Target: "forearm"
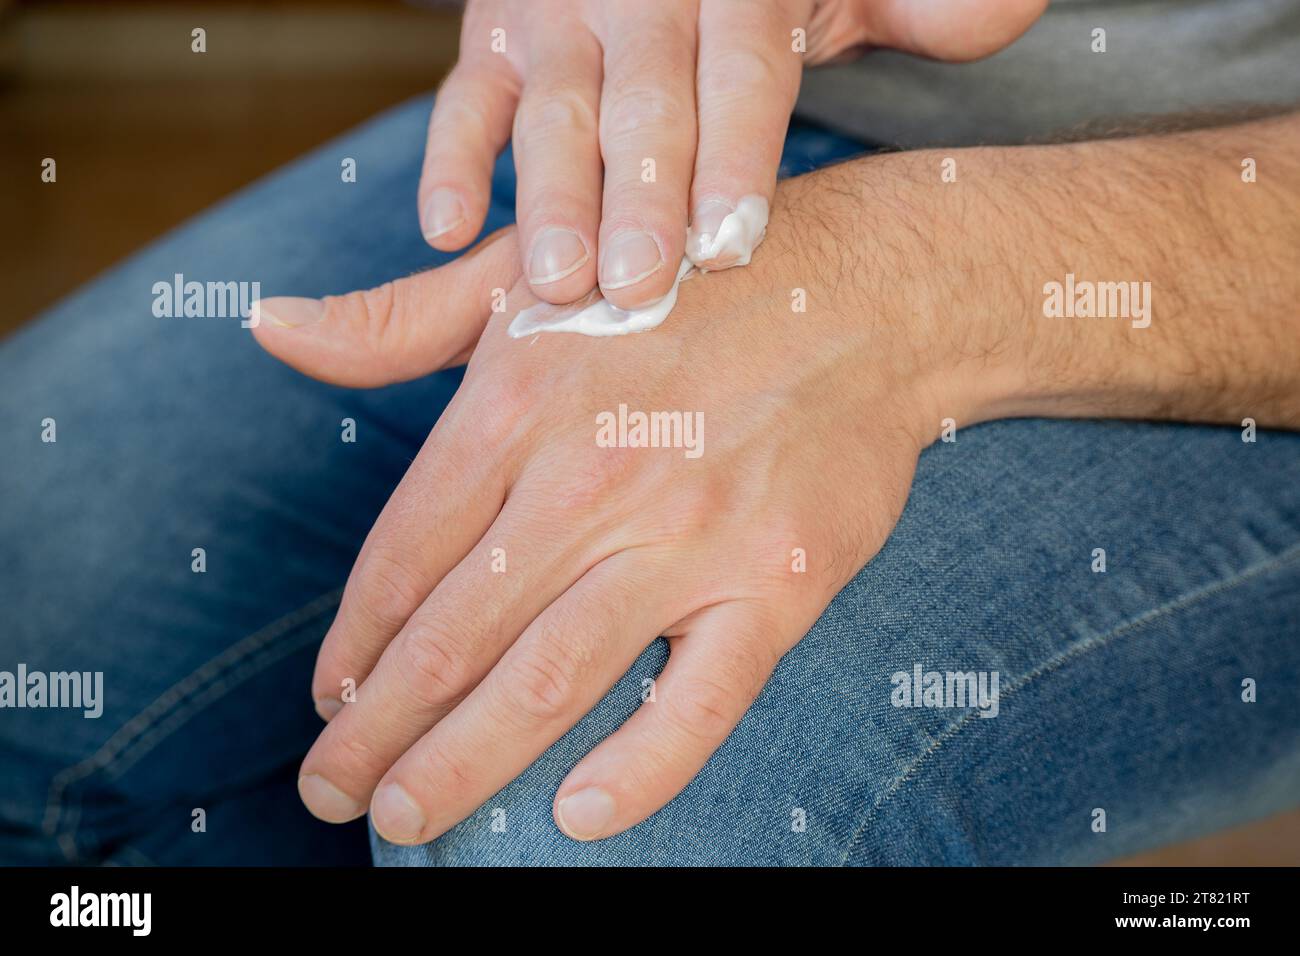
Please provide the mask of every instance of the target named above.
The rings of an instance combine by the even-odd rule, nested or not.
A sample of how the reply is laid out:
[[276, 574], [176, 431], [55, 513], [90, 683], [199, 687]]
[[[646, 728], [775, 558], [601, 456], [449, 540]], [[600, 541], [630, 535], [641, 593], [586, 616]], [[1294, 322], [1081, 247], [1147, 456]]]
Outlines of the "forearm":
[[[930, 348], [938, 412], [961, 423], [1019, 415], [1143, 418], [1232, 423], [1251, 417], [1261, 426], [1300, 428], [1300, 115], [1182, 134], [1041, 147], [987, 148], [895, 154], [858, 163], [865, 207], [871, 209], [865, 270], [888, 256], [905, 262], [902, 279]], [[1257, 181], [1243, 182], [1243, 159], [1257, 163]], [[956, 182], [942, 181], [943, 161], [955, 159]]]

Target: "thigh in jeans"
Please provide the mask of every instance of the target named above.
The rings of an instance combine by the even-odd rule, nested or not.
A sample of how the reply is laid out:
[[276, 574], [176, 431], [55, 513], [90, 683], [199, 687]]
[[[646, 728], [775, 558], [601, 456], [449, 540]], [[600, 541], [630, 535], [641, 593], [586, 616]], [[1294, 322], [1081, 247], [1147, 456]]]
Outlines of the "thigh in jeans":
[[[430, 102], [427, 98], [395, 110], [227, 201], [94, 282], [0, 346], [4, 454], [0, 469], [0, 594], [7, 613], [0, 634], [0, 670], [103, 672], [103, 713], [95, 719], [70, 710], [0, 709], [0, 860], [7, 862], [149, 862], [306, 863], [365, 857], [365, 831], [356, 829], [341, 848], [339, 831], [314, 821], [296, 799], [296, 766], [320, 727], [308, 694], [314, 656], [361, 540], [460, 380], [456, 372], [374, 392], [347, 391], [313, 382], [264, 355], [236, 318], [157, 318], [154, 283], [258, 281], [264, 294], [326, 294], [369, 286], [446, 259], [422, 242], [413, 199]], [[341, 183], [338, 164], [345, 155], [358, 161], [357, 181]], [[512, 206], [497, 203], [488, 228], [501, 226]], [[343, 419], [355, 421], [355, 441], [343, 442]], [[54, 442], [41, 441], [46, 419], [54, 420]]]
[[[571, 767], [643, 703], [640, 689], [665, 663], [663, 641], [653, 645], [591, 714], [476, 814], [438, 840], [418, 848], [398, 848], [373, 838], [377, 863], [393, 865], [523, 864], [1047, 864], [1096, 862], [1211, 831], [1300, 803], [1300, 725], [1293, 708], [1300, 671], [1300, 435], [1266, 432], [1247, 445], [1236, 429], [1126, 423], [1025, 420], [983, 425], [924, 452], [908, 507], [883, 551], [840, 593], [808, 636], [786, 656], [751, 711], [692, 784], [667, 807], [627, 833], [587, 845], [565, 839], [551, 821], [552, 796]], [[918, 668], [922, 674], [970, 674], [997, 682], [996, 704], [963, 707], [959, 696], [901, 695]]]

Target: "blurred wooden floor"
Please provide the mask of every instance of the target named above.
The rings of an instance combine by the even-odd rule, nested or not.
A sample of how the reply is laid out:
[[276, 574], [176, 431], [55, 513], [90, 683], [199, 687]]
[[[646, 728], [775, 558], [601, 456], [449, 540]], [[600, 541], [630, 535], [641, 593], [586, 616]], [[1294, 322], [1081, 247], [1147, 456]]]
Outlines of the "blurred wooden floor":
[[[0, 336], [138, 247], [226, 195], [390, 105], [434, 88], [454, 61], [459, 20], [453, 12], [424, 9], [391, 0], [265, 0], [261, 2], [0, 2], [0, 212], [7, 227], [0, 238]], [[190, 32], [197, 25], [207, 30], [207, 53], [191, 53]], [[57, 183], [40, 182], [41, 160], [57, 159]], [[158, 162], [158, 143], [166, 142], [166, 162]]]
[[1112, 865], [1127, 866], [1300, 866], [1300, 808], [1244, 826], [1185, 843], [1173, 845], [1117, 861]]
[[[249, 182], [391, 105], [435, 86], [455, 59], [458, 20], [454, 13], [425, 9], [391, 0], [264, 0], [260, 2], [126, 0], [122, 2], [0, 2], [0, 208], [6, 228], [0, 232], [0, 336], [141, 245]], [[1300, 864], [1299, 810], [1249, 827], [1121, 862], [1146, 865]], [[40, 162], [47, 155], [59, 161], [57, 185], [40, 183]], [[207, 29], [208, 53], [190, 52], [190, 31], [198, 25]], [[167, 141], [168, 163], [156, 162], [159, 139]]]

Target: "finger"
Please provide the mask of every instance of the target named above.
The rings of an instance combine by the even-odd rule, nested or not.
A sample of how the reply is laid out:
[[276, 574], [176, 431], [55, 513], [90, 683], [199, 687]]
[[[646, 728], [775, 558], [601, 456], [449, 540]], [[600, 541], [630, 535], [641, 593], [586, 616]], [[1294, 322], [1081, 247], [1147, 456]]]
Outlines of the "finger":
[[500, 514], [512, 474], [506, 465], [510, 456], [484, 450], [514, 445], [519, 415], [504, 403], [481, 400], [461, 387], [374, 524], [348, 578], [337, 615], [321, 645], [311, 689], [320, 715], [328, 721], [366, 679], [388, 645], [444, 578], [484, 536]]
[[495, 160], [508, 139], [518, 97], [518, 82], [511, 67], [503, 56], [479, 53], [456, 64], [439, 90], [430, 120], [418, 195], [419, 222], [425, 239], [435, 248], [446, 251], [458, 249], [472, 241], [482, 227], [490, 201], [492, 174]]
[[681, 588], [664, 588], [661, 567], [625, 551], [595, 566], [539, 616], [470, 696], [438, 724], [393, 766], [375, 791], [370, 817], [378, 833], [391, 842], [410, 844], [431, 840], [460, 821], [516, 776], [593, 707], [650, 642], [681, 613], [664, 601], [664, 593], [681, 593]]
[[628, 309], [662, 298], [673, 284], [684, 251], [687, 204], [696, 143], [694, 88], [695, 2], [640, 3], [612, 4], [611, 21], [615, 25], [605, 37], [604, 82], [601, 100], [600, 139], [605, 175], [599, 246], [599, 280], [602, 293], [616, 307]]
[[597, 128], [600, 96], [601, 54], [598, 42], [580, 23], [562, 21], [543, 31], [530, 52], [532, 65], [515, 120], [513, 144], [517, 176], [517, 211], [524, 270], [534, 294], [551, 303], [569, 303], [591, 291], [596, 283], [595, 243], [600, 219], [602, 168]]
[[[440, 719], [471, 692], [530, 623], [579, 576], [577, 557], [562, 545], [554, 527], [542, 530], [525, 510], [509, 504], [476, 546], [438, 585], [387, 646], [352, 703], [342, 709], [317, 740], [302, 763], [300, 790], [307, 807], [320, 818], [336, 822], [361, 814], [381, 776]], [[317, 670], [333, 669], [323, 663]]]
[[711, 606], [692, 621], [683, 637], [673, 639], [669, 661], [650, 696], [620, 730], [610, 736], [578, 764], [558, 789], [553, 817], [562, 831], [575, 840], [591, 840], [610, 836], [632, 827], [660, 809], [690, 783], [737, 724], [762, 689], [784, 650], [792, 645], [756, 606], [743, 601]]
[[352, 387], [375, 387], [412, 379], [465, 361], [490, 317], [497, 291], [511, 288], [520, 271], [513, 226], [493, 233], [471, 251], [445, 265], [370, 289], [322, 299], [275, 297], [253, 303], [249, 321], [258, 342], [274, 356], [302, 372], [326, 382]]
[[[708, 0], [700, 8], [697, 89], [700, 134], [690, 205], [692, 216], [687, 248], [695, 265], [714, 270], [745, 264], [761, 236], [774, 191], [783, 143], [799, 85], [803, 65], [799, 55], [790, 49], [790, 24], [804, 22], [809, 4], [801, 0], [756, 4], [742, 0]], [[749, 201], [722, 234], [719, 228], [747, 197], [755, 197], [762, 202]]]

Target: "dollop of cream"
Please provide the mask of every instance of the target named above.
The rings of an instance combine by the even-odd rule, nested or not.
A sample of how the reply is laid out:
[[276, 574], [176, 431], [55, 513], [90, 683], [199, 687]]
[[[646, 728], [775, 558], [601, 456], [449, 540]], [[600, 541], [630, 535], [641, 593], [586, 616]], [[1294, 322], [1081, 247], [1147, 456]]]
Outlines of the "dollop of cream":
[[724, 205], [715, 201], [704, 204], [705, 216], [693, 223], [688, 231], [686, 252], [692, 263], [702, 271], [716, 271], [749, 264], [753, 252], [763, 239], [769, 215], [769, 207], [766, 199], [757, 195], [747, 195], [740, 200], [734, 210], [726, 214], [716, 226], [711, 222]]
[[616, 336], [653, 329], [664, 321], [676, 304], [679, 284], [697, 271], [706, 272], [747, 265], [764, 236], [769, 214], [767, 199], [757, 195], [749, 195], [742, 198], [713, 230], [707, 222], [692, 225], [687, 234], [686, 253], [679, 265], [673, 285], [665, 296], [653, 303], [631, 310], [620, 309], [605, 301], [598, 288], [575, 302], [562, 305], [539, 303], [519, 311], [508, 327], [508, 334], [514, 339], [544, 332], [569, 332], [593, 336]]

